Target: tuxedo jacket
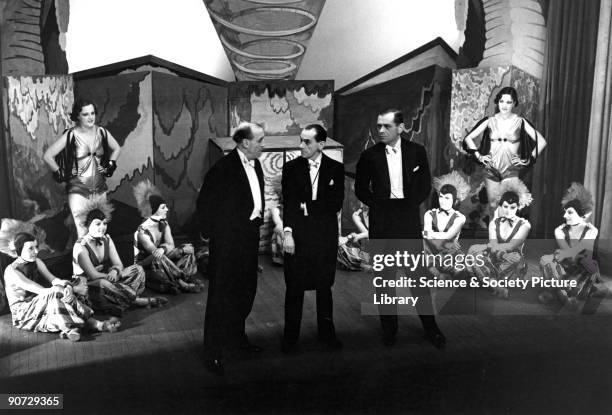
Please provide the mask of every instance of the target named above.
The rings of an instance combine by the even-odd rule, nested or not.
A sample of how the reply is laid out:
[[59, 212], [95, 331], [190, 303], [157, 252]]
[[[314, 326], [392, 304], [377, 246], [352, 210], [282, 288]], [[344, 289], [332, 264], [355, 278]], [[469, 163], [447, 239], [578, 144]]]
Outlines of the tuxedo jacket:
[[344, 196], [344, 166], [322, 153], [317, 186], [317, 200], [312, 201], [312, 188], [308, 158], [299, 157], [286, 163], [283, 168], [282, 181], [283, 207], [283, 224], [293, 229], [299, 226], [301, 221], [304, 217], [304, 213], [300, 206], [302, 202], [306, 204], [308, 215], [321, 220], [337, 220], [336, 214], [341, 210]]
[[[299, 157], [284, 164], [282, 176], [283, 211], [283, 226], [292, 228], [293, 238], [295, 242], [295, 255], [285, 255], [285, 279], [297, 281], [306, 289], [333, 284], [337, 252], [338, 228], [337, 213], [341, 210], [344, 197], [344, 165], [323, 154], [319, 171], [316, 200], [312, 201], [312, 188], [308, 159]], [[304, 216], [304, 211], [299, 206], [305, 203], [308, 216]]]
[[401, 139], [403, 188], [404, 199], [398, 200], [390, 199], [390, 191], [391, 187], [385, 147], [385, 143], [380, 142], [362, 152], [356, 168], [355, 191], [357, 198], [370, 207], [370, 238], [421, 238], [420, 204], [428, 198], [431, 190], [431, 176], [425, 148], [419, 144]]
[[[197, 200], [197, 213], [201, 233], [205, 238], [222, 239], [240, 238], [240, 230], [250, 219], [254, 206], [253, 199], [248, 178], [236, 148], [212, 166], [206, 175]], [[262, 214], [265, 206], [264, 197], [264, 185], [263, 172], [259, 160], [254, 160], [256, 174], [258, 179], [261, 195]]]

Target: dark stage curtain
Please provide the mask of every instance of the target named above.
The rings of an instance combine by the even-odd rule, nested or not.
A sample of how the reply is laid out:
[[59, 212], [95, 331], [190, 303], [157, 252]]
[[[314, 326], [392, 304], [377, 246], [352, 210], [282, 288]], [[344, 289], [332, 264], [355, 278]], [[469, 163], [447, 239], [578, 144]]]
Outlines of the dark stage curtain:
[[535, 167], [532, 190], [536, 202], [532, 209], [532, 224], [536, 226], [531, 236], [540, 237], [553, 237], [554, 228], [563, 222], [560, 203], [564, 190], [574, 181], [583, 182], [586, 162], [593, 85], [600, 0], [555, 0], [548, 3], [547, 30], [547, 42], [542, 83], [542, 97], [539, 114], [539, 126], [547, 141], [548, 145]]

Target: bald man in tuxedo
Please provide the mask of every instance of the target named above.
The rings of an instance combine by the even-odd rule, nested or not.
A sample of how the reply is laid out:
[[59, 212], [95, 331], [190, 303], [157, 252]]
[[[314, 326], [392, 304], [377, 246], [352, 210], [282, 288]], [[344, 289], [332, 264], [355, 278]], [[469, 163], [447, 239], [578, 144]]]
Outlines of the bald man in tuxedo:
[[245, 321], [251, 311], [256, 291], [259, 241], [264, 207], [264, 186], [263, 171], [259, 161], [264, 145], [264, 129], [255, 124], [241, 123], [232, 135], [237, 147], [213, 165], [206, 175], [197, 201], [197, 210], [202, 237], [210, 238], [209, 285], [204, 327], [204, 347], [205, 363], [208, 369], [217, 374], [224, 374], [224, 355], [226, 350], [236, 348], [252, 353], [259, 353], [262, 349], [251, 343], [246, 334]]
[[[357, 198], [369, 207], [370, 238], [374, 247], [382, 253], [390, 253], [407, 250], [411, 253], [419, 255], [422, 251], [422, 230], [420, 210], [420, 204], [428, 198], [431, 190], [431, 176], [425, 148], [421, 145], [401, 138], [401, 133], [405, 130], [402, 112], [396, 109], [388, 109], [379, 114], [377, 120], [378, 143], [362, 152], [356, 168], [355, 190]], [[419, 296], [416, 309], [425, 331], [425, 338], [437, 347], [445, 347], [446, 341], [436, 322], [429, 288], [411, 287], [412, 296]], [[397, 306], [381, 305], [379, 309], [384, 345], [391, 346], [395, 344], [398, 328]], [[395, 279], [397, 268], [389, 266], [379, 274], [386, 280]], [[396, 295], [395, 288], [377, 289], [377, 294], [386, 294], [392, 297]], [[427, 270], [419, 266], [413, 274], [416, 278], [426, 275]]]

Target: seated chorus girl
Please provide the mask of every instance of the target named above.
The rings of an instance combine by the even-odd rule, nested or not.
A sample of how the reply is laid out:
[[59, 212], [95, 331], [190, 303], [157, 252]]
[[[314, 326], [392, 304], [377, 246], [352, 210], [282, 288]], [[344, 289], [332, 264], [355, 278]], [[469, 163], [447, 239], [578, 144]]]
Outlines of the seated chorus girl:
[[[472, 245], [468, 252], [474, 255], [483, 255], [484, 265], [471, 267], [471, 270], [481, 282], [485, 278], [499, 280], [515, 277], [523, 277], [527, 270], [527, 264], [523, 252], [523, 245], [529, 233], [531, 225], [527, 220], [517, 216], [517, 211], [531, 204], [532, 197], [524, 183], [519, 179], [515, 177], [503, 181], [495, 201], [500, 206], [499, 215], [489, 223], [489, 243]], [[492, 290], [494, 295], [504, 298], [508, 297], [508, 288], [496, 287]]]
[[[561, 203], [564, 213], [565, 224], [558, 226], [555, 230], [555, 237], [559, 248], [552, 255], [544, 255], [540, 260], [540, 268], [545, 279], [575, 280], [577, 284], [576, 288], [566, 289], [555, 289], [554, 293], [563, 304], [576, 305], [576, 300], [595, 295], [605, 295], [608, 290], [603, 284], [600, 276], [598, 264], [592, 257], [594, 244], [598, 234], [598, 229], [587, 221], [593, 210], [593, 199], [591, 194], [583, 185], [574, 182], [566, 191]], [[542, 293], [539, 297], [541, 301], [546, 303], [554, 299], [549, 291], [548, 294]]]
[[427, 211], [424, 216], [424, 228], [423, 233], [424, 253], [431, 254], [441, 257], [429, 262], [429, 270], [435, 278], [444, 278], [455, 275], [456, 270], [449, 264], [454, 264], [454, 259], [449, 261], [447, 257], [462, 254], [459, 238], [463, 226], [466, 220], [464, 215], [455, 209], [469, 194], [470, 186], [456, 170], [448, 174], [433, 179], [433, 186], [438, 194], [439, 207]]
[[[7, 297], [12, 317], [13, 325], [19, 329], [37, 332], [59, 332], [61, 338], [65, 338], [75, 342], [81, 340], [81, 329], [89, 329], [102, 332], [115, 332], [121, 324], [119, 320], [114, 317], [105, 321], [100, 321], [93, 318], [93, 310], [77, 298], [77, 294], [86, 295], [86, 290], [80, 291], [72, 286], [69, 281], [56, 278], [38, 257], [38, 242], [32, 234], [24, 232], [13, 233], [16, 229], [8, 229], [4, 228], [1, 237], [5, 246], [10, 247], [9, 255], [18, 257], [5, 269], [4, 276]], [[42, 283], [52, 285], [46, 288]]]
[[168, 300], [161, 298], [140, 297], [145, 287], [145, 272], [141, 266], [133, 265], [124, 268], [113, 241], [106, 232], [113, 208], [104, 195], [94, 195], [87, 199], [81, 210], [76, 213], [76, 217], [80, 225], [86, 229], [86, 234], [75, 243], [73, 250], [73, 273], [75, 278], [83, 279], [87, 282], [88, 290], [88, 301], [94, 310], [120, 317], [131, 305], [142, 306], [159, 306], [165, 304]]
[[160, 192], [150, 181], [146, 180], [137, 184], [134, 188], [134, 194], [141, 216], [146, 219], [138, 228], [135, 234], [134, 249], [136, 264], [141, 265], [145, 270], [147, 275], [146, 282], [148, 287], [159, 292], [168, 292], [174, 294], [181, 292], [188, 292], [197, 293], [202, 291], [203, 284], [197, 277], [197, 266], [193, 246], [189, 244], [184, 244], [178, 247], [175, 246], [170, 226], [167, 221], [168, 207]]
[[340, 236], [338, 246], [337, 260], [341, 268], [352, 271], [358, 271], [370, 269], [370, 256], [362, 247], [362, 241], [369, 240], [368, 222], [368, 210], [367, 206], [363, 205], [352, 214], [353, 222], [357, 228], [358, 232], [352, 232], [345, 237]]

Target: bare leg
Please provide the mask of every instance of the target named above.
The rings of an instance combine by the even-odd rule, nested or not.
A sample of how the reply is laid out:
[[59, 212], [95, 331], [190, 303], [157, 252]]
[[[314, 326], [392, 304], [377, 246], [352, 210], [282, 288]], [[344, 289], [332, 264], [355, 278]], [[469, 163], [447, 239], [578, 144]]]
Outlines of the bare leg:
[[77, 231], [77, 235], [79, 239], [87, 234], [87, 229], [79, 222], [75, 216], [75, 213], [80, 211], [83, 207], [87, 199], [81, 195], [74, 193], [70, 193], [68, 196], [68, 201], [71, 212], [75, 226]]
[[121, 321], [115, 317], [112, 317], [107, 320], [101, 321], [92, 317], [87, 320], [87, 324], [89, 329], [101, 332], [107, 331], [108, 332], [116, 332], [121, 325]]
[[489, 208], [489, 217], [491, 221], [495, 215], [495, 211], [497, 208], [496, 197], [498, 196], [498, 192], [501, 186], [501, 183], [487, 178], [485, 181], [485, 185], [486, 189]]

